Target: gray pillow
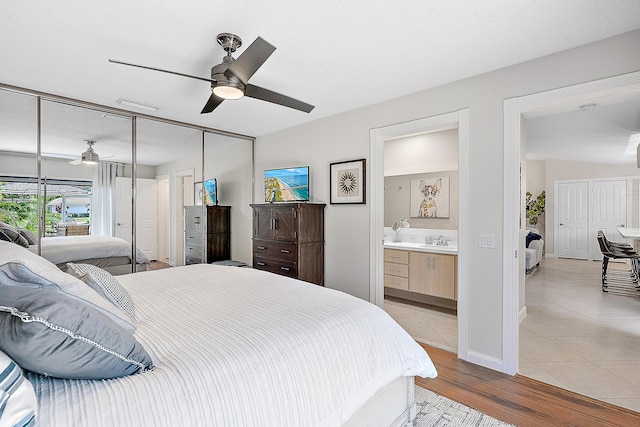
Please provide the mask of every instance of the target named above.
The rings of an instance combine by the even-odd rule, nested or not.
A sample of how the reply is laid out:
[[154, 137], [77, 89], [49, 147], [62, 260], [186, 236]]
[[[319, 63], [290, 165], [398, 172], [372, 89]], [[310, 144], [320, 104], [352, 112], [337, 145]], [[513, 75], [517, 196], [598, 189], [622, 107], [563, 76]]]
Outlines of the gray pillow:
[[4, 352], [24, 369], [47, 376], [74, 379], [102, 379], [117, 378], [150, 370], [154, 367], [151, 358], [140, 343], [130, 334], [106, 316], [89, 305], [53, 290], [0, 285], [0, 349]]
[[71, 274], [77, 277], [102, 296], [119, 308], [129, 316], [134, 323], [135, 321], [135, 309], [134, 304], [129, 294], [116, 279], [107, 271], [94, 265], [88, 264], [83, 264], [67, 263], [67, 273]]
[[129, 316], [90, 288], [83, 282], [75, 277], [62, 271], [52, 263], [26, 249], [11, 243], [0, 241], [0, 284], [14, 286], [51, 289], [64, 293], [81, 301], [88, 303], [108, 316], [121, 326], [130, 331], [135, 331], [135, 326]]
[[38, 243], [38, 239], [37, 235], [33, 232], [24, 228], [20, 228], [18, 229], [20, 233], [27, 241], [29, 245], [37, 245]]
[[21, 235], [17, 228], [5, 223], [0, 221], [0, 240], [2, 240], [15, 243], [26, 248], [30, 245], [27, 240]]

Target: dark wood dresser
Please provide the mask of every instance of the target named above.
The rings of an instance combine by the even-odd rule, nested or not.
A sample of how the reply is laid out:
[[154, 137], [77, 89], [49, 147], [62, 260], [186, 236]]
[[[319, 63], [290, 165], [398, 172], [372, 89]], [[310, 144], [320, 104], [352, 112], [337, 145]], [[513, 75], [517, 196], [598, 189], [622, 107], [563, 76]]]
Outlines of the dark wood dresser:
[[253, 268], [260, 269], [295, 278], [324, 286], [324, 214], [325, 204], [299, 203], [274, 203], [272, 204], [255, 204], [251, 205], [253, 209]]
[[[185, 265], [202, 263], [205, 258], [207, 263], [217, 261], [231, 259], [230, 244], [231, 240], [230, 235], [230, 206], [216, 206], [205, 206], [205, 219], [201, 218], [202, 214], [202, 206], [185, 206]], [[203, 226], [205, 231], [206, 241], [203, 245]], [[205, 251], [203, 259], [203, 246]]]

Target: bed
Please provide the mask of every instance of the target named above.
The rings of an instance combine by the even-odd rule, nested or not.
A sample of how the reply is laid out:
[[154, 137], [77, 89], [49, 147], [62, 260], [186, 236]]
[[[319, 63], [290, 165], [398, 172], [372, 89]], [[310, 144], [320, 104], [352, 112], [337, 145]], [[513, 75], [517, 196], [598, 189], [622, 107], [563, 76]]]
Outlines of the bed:
[[[24, 371], [37, 399], [36, 425], [43, 426], [285, 426], [410, 426], [415, 415], [414, 376], [435, 377], [437, 373], [426, 352], [379, 307], [347, 294], [263, 271], [229, 266], [200, 264], [112, 277], [126, 292], [135, 311], [133, 332], [123, 332], [145, 350], [154, 365], [134, 374], [112, 379], [65, 379]], [[9, 310], [5, 305], [12, 301], [11, 292], [26, 285], [19, 283], [15, 268], [8, 274], [11, 259], [25, 255], [7, 255], [7, 251], [20, 251], [0, 242], [0, 329], [5, 335], [0, 341], [0, 349], [15, 359], [23, 346], [11, 346], [6, 331], [23, 327], [38, 327], [21, 321], [20, 310], [37, 310], [28, 304]], [[68, 281], [65, 286], [78, 286], [75, 277], [56, 269], [50, 264], [46, 266], [48, 280]], [[26, 282], [38, 282], [44, 274], [43, 260], [29, 252], [29, 260], [19, 261], [39, 274]], [[33, 285], [34, 289], [19, 290], [45, 296], [52, 286]], [[25, 349], [22, 357], [31, 357], [33, 351]], [[95, 297], [86, 293], [82, 298], [87, 300]], [[72, 339], [77, 346], [85, 344]]]
[[[115, 275], [132, 273], [131, 258], [131, 244], [121, 238], [106, 236], [78, 235], [76, 236], [62, 236], [46, 237], [41, 239], [41, 256], [56, 264], [60, 269], [65, 270], [68, 262], [91, 264], [98, 266]], [[136, 253], [136, 271], [145, 271], [150, 261], [147, 256], [138, 249]], [[37, 245], [31, 245], [30, 250], [37, 254], [38, 249]]]

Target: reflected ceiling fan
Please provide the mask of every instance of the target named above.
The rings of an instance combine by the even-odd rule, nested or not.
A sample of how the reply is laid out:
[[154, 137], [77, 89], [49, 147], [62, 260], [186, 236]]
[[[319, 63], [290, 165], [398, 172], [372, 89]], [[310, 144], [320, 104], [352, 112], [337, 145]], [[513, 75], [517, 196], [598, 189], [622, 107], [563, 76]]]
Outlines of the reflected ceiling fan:
[[109, 59], [109, 62], [157, 71], [210, 82], [211, 83], [212, 93], [201, 113], [210, 113], [226, 99], [238, 99], [245, 96], [273, 103], [309, 113], [313, 110], [314, 106], [295, 99], [251, 84], [247, 82], [277, 48], [274, 47], [259, 36], [237, 59], [232, 58], [232, 53], [243, 44], [239, 36], [229, 33], [222, 33], [217, 36], [217, 41], [223, 48], [227, 54], [221, 63], [211, 68], [211, 78], [200, 77], [172, 71]]
[[[98, 163], [101, 157], [94, 151], [93, 146], [96, 142], [95, 140], [84, 140], [89, 145], [88, 149], [81, 154], [80, 158], [70, 161], [69, 164], [74, 165], [86, 164], [87, 165], [94, 165]], [[114, 156], [109, 156], [107, 157], [103, 157], [103, 159], [110, 158]]]

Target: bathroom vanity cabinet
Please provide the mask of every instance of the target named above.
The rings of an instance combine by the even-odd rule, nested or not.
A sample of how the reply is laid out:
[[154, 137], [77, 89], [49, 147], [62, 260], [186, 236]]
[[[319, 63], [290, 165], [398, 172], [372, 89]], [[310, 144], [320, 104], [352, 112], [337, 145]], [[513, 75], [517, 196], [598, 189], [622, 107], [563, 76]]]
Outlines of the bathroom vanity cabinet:
[[385, 293], [389, 295], [435, 305], [440, 305], [450, 308], [455, 308], [455, 302], [457, 298], [457, 255], [398, 249], [392, 249], [384, 248], [384, 279]]

